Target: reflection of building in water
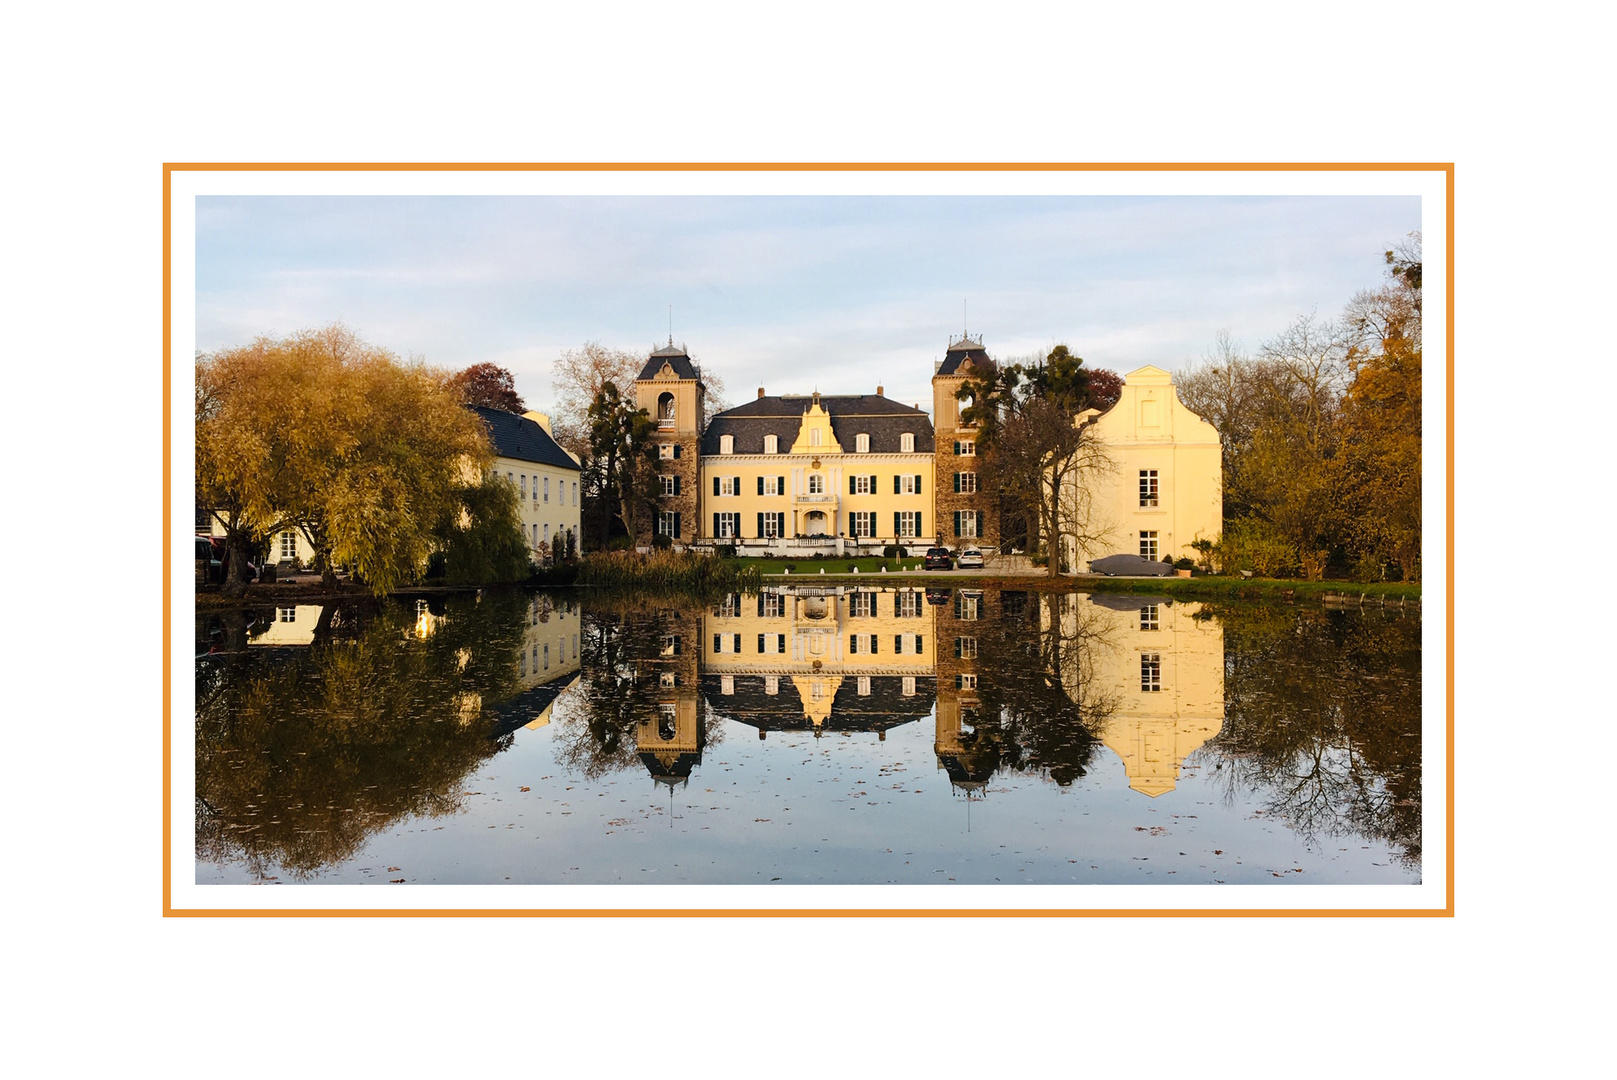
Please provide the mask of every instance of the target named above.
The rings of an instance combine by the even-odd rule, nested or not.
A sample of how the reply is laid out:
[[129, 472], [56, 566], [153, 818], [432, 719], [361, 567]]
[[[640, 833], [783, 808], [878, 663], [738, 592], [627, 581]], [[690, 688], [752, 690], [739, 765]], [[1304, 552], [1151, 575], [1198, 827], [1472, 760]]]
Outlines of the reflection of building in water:
[[640, 678], [650, 684], [655, 711], [641, 715], [635, 727], [636, 747], [643, 764], [655, 781], [671, 786], [687, 783], [694, 768], [700, 764], [706, 734], [698, 686], [701, 627], [701, 613], [689, 610], [657, 612], [663, 638], [655, 658], [640, 661]]
[[[548, 724], [556, 697], [579, 679], [579, 607], [573, 602], [557, 603], [550, 595], [538, 594], [528, 600], [520, 645], [506, 662], [514, 669], [516, 694], [497, 703], [485, 701], [475, 691], [461, 695], [459, 702], [461, 721], [470, 723], [488, 710], [501, 734], [523, 727], [536, 728]], [[440, 601], [421, 600], [417, 602], [417, 632], [431, 633], [443, 617]], [[473, 657], [463, 649], [459, 659], [463, 670]]]
[[1086, 675], [1097, 691], [1113, 706], [1098, 736], [1122, 761], [1132, 789], [1153, 797], [1174, 789], [1183, 760], [1221, 730], [1224, 716], [1224, 649], [1222, 625], [1216, 618], [1196, 618], [1203, 605], [1139, 596], [1097, 594], [1062, 616], [1074, 620], [1092, 613], [1101, 631], [1087, 649], [1091, 666]]
[[935, 645], [923, 589], [871, 586], [793, 587], [766, 590], [754, 596], [730, 595], [711, 608], [701, 625], [702, 691], [710, 706], [757, 729], [762, 738], [769, 730], [874, 731], [884, 738], [886, 729], [924, 717], [932, 706]]
[[324, 605], [288, 604], [275, 607], [272, 621], [250, 630], [248, 644], [252, 646], [306, 646], [311, 645]]

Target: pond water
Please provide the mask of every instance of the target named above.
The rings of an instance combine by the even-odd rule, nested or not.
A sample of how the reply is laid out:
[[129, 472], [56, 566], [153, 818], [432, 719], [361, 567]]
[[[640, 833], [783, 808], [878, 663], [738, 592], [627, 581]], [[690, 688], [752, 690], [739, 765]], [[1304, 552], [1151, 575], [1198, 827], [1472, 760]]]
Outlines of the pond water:
[[577, 592], [521, 592], [262, 608], [197, 617], [195, 881], [208, 883], [1197, 884], [1410, 884], [1421, 881], [1420, 619], [1416, 611], [1207, 604], [1138, 596], [889, 586], [884, 588], [795, 588], [688, 603]]

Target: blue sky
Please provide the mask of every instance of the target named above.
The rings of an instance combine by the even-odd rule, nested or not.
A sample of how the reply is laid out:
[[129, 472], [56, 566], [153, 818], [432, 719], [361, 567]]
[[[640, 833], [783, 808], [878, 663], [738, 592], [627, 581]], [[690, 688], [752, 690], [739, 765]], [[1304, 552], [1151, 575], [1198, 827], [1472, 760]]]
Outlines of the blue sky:
[[1146, 363], [1180, 371], [1208, 351], [1221, 328], [1252, 349], [1303, 312], [1334, 316], [1353, 293], [1381, 280], [1380, 253], [1421, 224], [1419, 197], [771, 196], [539, 196], [205, 196], [197, 199], [197, 347], [205, 351], [341, 320], [370, 342], [453, 369], [488, 360], [511, 369], [531, 408], [551, 404], [551, 361], [586, 341], [646, 353], [672, 336], [725, 382], [730, 403], [741, 404], [757, 391], [863, 393], [885, 384], [888, 396], [929, 409], [932, 364], [967, 324], [997, 358], [1016, 358], [1064, 342], [1091, 365], [1125, 373]]

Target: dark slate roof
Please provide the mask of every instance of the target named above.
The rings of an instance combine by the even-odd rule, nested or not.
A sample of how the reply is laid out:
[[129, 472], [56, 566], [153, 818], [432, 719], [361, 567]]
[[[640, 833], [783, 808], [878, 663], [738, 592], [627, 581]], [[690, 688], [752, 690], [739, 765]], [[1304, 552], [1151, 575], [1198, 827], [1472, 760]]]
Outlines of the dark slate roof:
[[[854, 453], [857, 433], [870, 435], [870, 453], [901, 453], [901, 434], [913, 433], [916, 453], [932, 453], [934, 436], [931, 420], [925, 412], [882, 396], [873, 395], [819, 395], [820, 404], [830, 416], [832, 431], [845, 452]], [[765, 435], [774, 434], [778, 439], [780, 453], [785, 454], [797, 438], [802, 416], [809, 410], [814, 397], [789, 395], [759, 398], [714, 416], [704, 433], [701, 449], [703, 455], [719, 455], [720, 435], [733, 435], [734, 454], [763, 453]]]
[[[861, 697], [857, 692], [857, 677], [845, 676], [833, 699], [823, 730], [832, 732], [855, 731], [878, 732], [919, 720], [931, 714], [935, 703], [935, 676], [916, 676], [916, 694], [908, 698], [902, 695], [902, 675], [871, 676], [871, 695]], [[722, 694], [722, 675], [702, 674], [701, 690], [711, 710], [763, 731], [811, 731], [815, 725], [804, 716], [802, 699], [789, 674], [782, 673], [776, 695], [766, 694], [764, 675], [735, 675], [733, 695]]]
[[665, 362], [671, 366], [678, 377], [682, 379], [699, 379], [699, 375], [693, 363], [683, 348], [674, 345], [670, 344], [651, 353], [638, 378], [642, 380], [648, 380], [655, 377]]
[[474, 406], [473, 410], [481, 417], [489, 431], [497, 456], [575, 470], [580, 470], [580, 465], [547, 434], [538, 423], [523, 416], [488, 407]]
[[530, 688], [514, 697], [484, 711], [484, 718], [492, 722], [493, 726], [491, 737], [498, 738], [519, 730], [550, 707], [562, 692], [579, 679], [579, 673], [574, 671], [562, 675], [548, 682]]
[[984, 370], [991, 371], [996, 370], [996, 365], [983, 348], [981, 341], [965, 337], [949, 345], [944, 361], [935, 374], [945, 376], [958, 374], [962, 362], [968, 358], [973, 362], [974, 373], [981, 374]]

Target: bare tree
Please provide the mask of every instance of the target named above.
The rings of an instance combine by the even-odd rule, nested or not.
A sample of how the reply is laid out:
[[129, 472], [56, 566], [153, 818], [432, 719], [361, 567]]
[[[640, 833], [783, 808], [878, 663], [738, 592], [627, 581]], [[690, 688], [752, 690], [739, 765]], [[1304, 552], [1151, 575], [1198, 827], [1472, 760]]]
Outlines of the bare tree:
[[611, 349], [591, 340], [578, 349], [565, 351], [552, 368], [552, 383], [555, 396], [555, 410], [552, 420], [553, 436], [559, 444], [581, 458], [587, 457], [590, 450], [590, 408], [606, 384], [631, 389], [645, 361], [643, 356], [621, 350]]

